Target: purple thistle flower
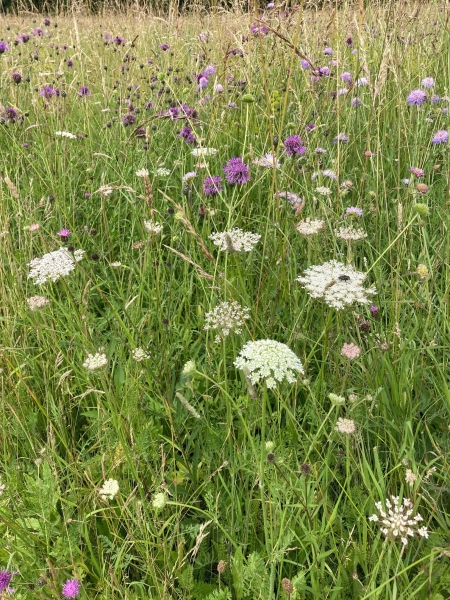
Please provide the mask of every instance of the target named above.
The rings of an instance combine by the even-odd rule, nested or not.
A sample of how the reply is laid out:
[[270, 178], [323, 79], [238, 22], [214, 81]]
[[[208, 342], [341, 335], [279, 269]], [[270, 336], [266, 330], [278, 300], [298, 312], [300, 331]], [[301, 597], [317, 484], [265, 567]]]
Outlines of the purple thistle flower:
[[36, 28], [31, 31], [32, 35], [40, 37], [44, 34], [42, 33], [44, 33], [42, 29], [38, 27], [39, 28]]
[[68, 241], [68, 237], [71, 235], [71, 231], [70, 230], [66, 228], [62, 228], [57, 234], [61, 239], [61, 241], [65, 242]]
[[352, 83], [352, 77], [350, 73], [349, 72], [345, 72], [340, 75], [340, 78], [348, 83]]
[[87, 192], [83, 195], [87, 198], [87, 199], [91, 197], [91, 193]]
[[83, 85], [83, 86], [80, 87], [78, 94], [80, 97], [84, 97], [91, 96], [91, 95], [90, 91], [88, 87]]
[[9, 50], [9, 48], [7, 44], [5, 42], [1, 41], [0, 42], [0, 54], [2, 54], [7, 51]]
[[5, 109], [5, 115], [7, 120], [11, 122], [15, 122], [19, 118], [19, 114], [17, 110], [11, 107], [9, 107]]
[[412, 91], [411, 91], [406, 100], [409, 106], [419, 106], [423, 104], [427, 99], [427, 95], [423, 90], [417, 89]]
[[310, 123], [305, 126], [305, 131], [308, 133], [312, 131], [316, 128], [316, 125], [314, 123]]
[[258, 25], [256, 24], [252, 26], [251, 29], [252, 34], [257, 35], [266, 35], [268, 34], [270, 30], [264, 25]]
[[323, 50], [323, 54], [326, 55], [330, 56], [333, 55], [333, 51], [332, 48], [328, 47]]
[[183, 138], [188, 144], [196, 144], [197, 142], [195, 136], [192, 132], [191, 128], [185, 125], [178, 135], [179, 138]]
[[306, 153], [306, 148], [303, 144], [301, 137], [297, 135], [293, 135], [295, 136], [290, 136], [285, 139], [283, 143], [284, 145], [284, 154], [291, 156], [302, 155]]
[[159, 45], [159, 49], [164, 50], [162, 51], [166, 51], [169, 50], [170, 46], [167, 44], [164, 43]]
[[449, 139], [448, 131], [444, 130], [440, 130], [433, 136], [432, 141], [432, 143], [436, 145], [439, 144], [443, 143], [447, 143]]
[[375, 315], [378, 313], [378, 306], [374, 305], [373, 304], [370, 308], [370, 312]]
[[48, 27], [51, 24], [50, 19], [46, 18], [45, 18], [43, 22], [44, 26]]
[[75, 598], [79, 595], [80, 589], [80, 582], [77, 580], [73, 579], [71, 580], [67, 580], [64, 585], [62, 589], [62, 594], [64, 598], [70, 599]]
[[231, 158], [227, 163], [223, 170], [226, 176], [228, 183], [233, 184], [243, 184], [250, 180], [249, 171], [249, 167], [243, 162], [241, 158], [237, 157], [238, 158]]
[[122, 121], [123, 125], [126, 126], [132, 125], [134, 124], [136, 119], [134, 115], [132, 113], [128, 113], [124, 115], [123, 114]]
[[349, 47], [351, 47], [353, 43], [353, 41], [351, 37], [348, 37], [346, 40], [346, 45]]
[[1, 572], [0, 570], [0, 592], [1, 592], [5, 591], [8, 587], [13, 575], [14, 574], [6, 570], [2, 570]]
[[51, 86], [45, 86], [43, 87], [42, 87], [39, 93], [44, 98], [50, 98], [54, 96], [57, 96], [58, 94], [57, 90], [55, 89]]
[[27, 34], [20, 34], [17, 39], [19, 43], [27, 43], [29, 40], [29, 35]]
[[204, 179], [203, 185], [203, 193], [207, 196], [212, 195], [216, 195], [223, 190], [221, 184], [222, 179], [218, 176], [209, 176]]
[[410, 172], [414, 174], [417, 177], [423, 177], [425, 173], [424, 170], [417, 167], [412, 166], [411, 168], [410, 166]]
[[22, 81], [22, 77], [21, 73], [17, 72], [13, 72], [11, 75], [11, 77], [14, 83], [18, 84]]
[[73, 68], [73, 60], [71, 59], [67, 59], [66, 63], [68, 68]]
[[117, 45], [124, 45], [126, 44], [126, 40], [123, 38], [119, 36], [117, 36], [113, 38], [112, 41], [114, 43]]
[[422, 87], [426, 88], [427, 89], [431, 89], [435, 84], [435, 82], [433, 78], [431, 77], [425, 77], [421, 82]]

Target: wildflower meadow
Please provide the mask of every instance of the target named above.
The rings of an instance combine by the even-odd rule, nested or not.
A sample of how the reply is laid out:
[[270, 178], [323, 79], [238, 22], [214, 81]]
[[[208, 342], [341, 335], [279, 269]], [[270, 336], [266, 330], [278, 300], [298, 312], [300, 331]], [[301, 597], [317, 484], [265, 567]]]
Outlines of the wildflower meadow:
[[450, 342], [449, 319], [450, 267], [449, 206], [450, 6], [445, 0], [362, 2], [311, 2], [176, 7], [155, 11], [132, 2], [125, 13], [107, 9], [91, 16], [79, 1], [65, 12], [42, 14], [26, 10], [0, 15], [0, 535], [0, 599], [161, 600], [445, 600], [450, 598]]

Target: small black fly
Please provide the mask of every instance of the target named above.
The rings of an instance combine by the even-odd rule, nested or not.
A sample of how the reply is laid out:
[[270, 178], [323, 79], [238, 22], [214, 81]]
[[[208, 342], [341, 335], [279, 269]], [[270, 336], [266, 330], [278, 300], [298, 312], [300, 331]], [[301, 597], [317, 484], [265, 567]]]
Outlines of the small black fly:
[[350, 276], [344, 274], [339, 276], [338, 275], [338, 279], [341, 281], [350, 281]]

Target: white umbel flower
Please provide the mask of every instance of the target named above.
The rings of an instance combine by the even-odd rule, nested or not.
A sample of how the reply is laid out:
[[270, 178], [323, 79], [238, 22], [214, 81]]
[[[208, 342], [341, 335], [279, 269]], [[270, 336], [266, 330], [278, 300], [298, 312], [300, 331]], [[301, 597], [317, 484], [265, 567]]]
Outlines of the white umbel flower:
[[397, 537], [401, 539], [403, 545], [407, 545], [409, 536], [413, 538], [415, 534], [428, 539], [428, 532], [426, 527], [418, 527], [418, 525], [423, 519], [418, 512], [416, 516], [412, 516], [413, 512], [413, 503], [405, 497], [402, 504], [399, 503], [399, 497], [392, 496], [391, 500], [386, 499], [385, 503], [387, 508], [384, 510], [381, 502], [376, 502], [375, 505], [379, 513], [369, 517], [369, 521], [378, 522], [382, 525], [381, 530], [388, 540], [394, 541]]
[[205, 314], [206, 325], [204, 327], [205, 330], [218, 330], [219, 333], [215, 339], [216, 343], [227, 337], [231, 332], [238, 334], [242, 333], [242, 324], [244, 319], [249, 319], [249, 309], [241, 307], [238, 302], [235, 301], [231, 303], [227, 302], [223, 302], [217, 306], [212, 311]]
[[39, 258], [32, 259], [28, 264], [31, 268], [28, 278], [33, 278], [35, 284], [42, 284], [49, 280], [56, 281], [61, 277], [65, 276], [75, 269], [75, 264], [83, 258], [84, 250], [77, 250], [72, 254], [64, 248], [60, 248], [59, 250], [48, 253]]
[[362, 239], [367, 238], [367, 233], [361, 228], [355, 228], [351, 226], [341, 227], [334, 231], [337, 238], [347, 241], [357, 241]]
[[163, 229], [163, 224], [162, 226], [159, 222], [152, 220], [148, 221], [144, 221], [144, 226], [147, 231], [152, 235], [155, 236], [159, 234]]
[[353, 420], [339, 417], [336, 424], [335, 429], [337, 431], [340, 433], [347, 434], [345, 435], [350, 435], [355, 432], [355, 424]]
[[313, 298], [323, 298], [327, 305], [340, 310], [353, 304], [367, 304], [369, 300], [368, 296], [376, 294], [376, 287], [364, 288], [363, 283], [366, 278], [365, 274], [354, 269], [351, 265], [345, 265], [337, 260], [332, 260], [321, 265], [313, 266], [305, 270], [303, 276], [298, 277], [297, 279]]
[[250, 341], [245, 344], [234, 364], [239, 370], [245, 370], [252, 384], [265, 380], [266, 384], [269, 389], [276, 388], [277, 382], [281, 382], [285, 379], [290, 383], [294, 383], [297, 378], [296, 373], [304, 374], [303, 366], [300, 360], [285, 344], [271, 340], [259, 340], [257, 341]]
[[315, 191], [319, 194], [325, 196], [329, 196], [332, 192], [333, 191], [329, 188], [324, 186], [319, 186]]
[[218, 150], [214, 148], [202, 147], [197, 147], [199, 148], [194, 148], [191, 152], [192, 155], [196, 157], [202, 157], [209, 156], [217, 154]]
[[56, 130], [55, 135], [59, 137], [64, 137], [70, 139], [77, 139], [77, 136], [69, 132], [63, 131], [57, 131]]
[[277, 160], [276, 156], [270, 153], [267, 153], [264, 157], [258, 158], [252, 161], [255, 165], [267, 168], [274, 168], [279, 169], [281, 166], [280, 162]]
[[324, 221], [318, 219], [314, 220], [310, 218], [306, 218], [298, 223], [296, 226], [296, 229], [300, 234], [305, 236], [317, 234], [325, 228], [325, 224]]
[[149, 176], [149, 172], [148, 169], [144, 168], [142, 168], [135, 172], [136, 176], [143, 178], [143, 177], [147, 177]]
[[102, 487], [99, 492], [100, 497], [105, 500], [107, 499], [112, 500], [116, 496], [119, 491], [119, 484], [117, 480], [111, 479], [107, 479], [104, 483]]
[[44, 307], [49, 304], [49, 300], [46, 298], [42, 296], [33, 296], [27, 299], [27, 301], [28, 305], [31, 310], [37, 310]]
[[139, 347], [138, 347], [132, 350], [132, 355], [133, 359], [137, 362], [141, 362], [150, 358], [150, 355], [141, 348]]
[[102, 368], [107, 365], [108, 361], [106, 354], [99, 352], [98, 351], [95, 355], [89, 354], [82, 366], [89, 370], [94, 371]]
[[251, 251], [261, 238], [261, 235], [248, 232], [245, 232], [238, 228], [233, 228], [232, 230], [224, 232], [217, 232], [210, 235], [209, 238], [213, 241], [214, 245], [218, 246], [220, 250], [231, 252]]

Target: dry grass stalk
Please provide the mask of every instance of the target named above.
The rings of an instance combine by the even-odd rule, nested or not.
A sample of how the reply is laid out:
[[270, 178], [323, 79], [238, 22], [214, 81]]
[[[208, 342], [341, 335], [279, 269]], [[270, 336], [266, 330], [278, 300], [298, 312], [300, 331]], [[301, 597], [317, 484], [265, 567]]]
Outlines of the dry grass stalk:
[[10, 177], [5, 176], [4, 179], [5, 182], [11, 193], [15, 199], [19, 200], [20, 198], [20, 196], [17, 188], [14, 184], [9, 178]]
[[197, 271], [200, 277], [204, 278], [210, 281], [214, 281], [214, 277], [211, 275], [207, 273], [196, 263], [191, 259], [185, 255], [178, 251], [170, 247], [170, 246], [165, 245], [163, 246], [170, 250], [176, 254], [180, 257], [185, 261], [192, 265]]

